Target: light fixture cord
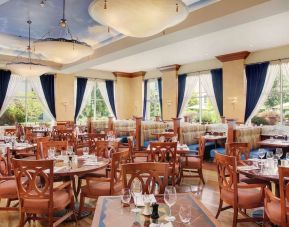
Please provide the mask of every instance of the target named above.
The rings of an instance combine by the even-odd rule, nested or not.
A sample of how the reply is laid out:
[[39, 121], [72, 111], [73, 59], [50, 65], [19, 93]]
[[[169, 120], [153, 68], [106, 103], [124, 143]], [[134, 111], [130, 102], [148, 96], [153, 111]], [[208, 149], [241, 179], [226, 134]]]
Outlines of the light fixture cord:
[[32, 21], [30, 20], [27, 21], [29, 28], [29, 44], [27, 49], [28, 49], [29, 60], [30, 64], [32, 62], [31, 59], [31, 25]]
[[107, 9], [107, 0], [104, 0], [104, 9]]
[[63, 0], [63, 21], [65, 21], [65, 0]]

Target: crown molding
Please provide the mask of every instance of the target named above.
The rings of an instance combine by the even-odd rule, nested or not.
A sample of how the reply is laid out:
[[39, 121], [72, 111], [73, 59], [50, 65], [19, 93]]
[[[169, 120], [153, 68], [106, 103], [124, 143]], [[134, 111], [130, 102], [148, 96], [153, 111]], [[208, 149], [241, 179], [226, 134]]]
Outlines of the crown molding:
[[158, 68], [161, 72], [174, 71], [178, 71], [181, 66], [182, 65], [175, 64], [173, 65], [165, 66]]
[[142, 71], [133, 73], [119, 72], [113, 72], [113, 73], [115, 76], [116, 77], [133, 78], [134, 78], [142, 76], [142, 77], [144, 76], [146, 72]]
[[240, 51], [242, 52], [231, 53], [229, 54], [216, 56], [217, 59], [222, 62], [234, 61], [235, 60], [245, 59], [249, 56], [250, 52], [248, 51]]

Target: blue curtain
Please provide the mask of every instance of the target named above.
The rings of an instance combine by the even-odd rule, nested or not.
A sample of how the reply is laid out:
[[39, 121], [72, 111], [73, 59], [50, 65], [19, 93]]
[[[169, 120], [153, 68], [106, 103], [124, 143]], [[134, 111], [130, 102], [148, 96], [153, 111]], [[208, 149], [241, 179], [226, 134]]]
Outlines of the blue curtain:
[[245, 112], [245, 122], [247, 121], [254, 109], [260, 97], [266, 78], [267, 71], [269, 64], [269, 62], [266, 62], [262, 63], [247, 65], [245, 69], [246, 72], [247, 84], [246, 107]]
[[115, 118], [117, 118], [115, 104], [114, 88], [114, 81], [112, 80], [106, 80], [105, 83], [106, 83], [106, 87], [109, 100], [113, 114]]
[[77, 83], [76, 100], [76, 104], [74, 120], [76, 122], [77, 117], [79, 113], [83, 99], [86, 87], [88, 79], [86, 78], [77, 78]]
[[218, 69], [215, 69], [211, 70], [212, 79], [215, 96], [218, 108], [221, 117], [222, 115], [223, 117], [223, 73], [222, 68]]
[[9, 83], [11, 77], [11, 73], [10, 71], [0, 70], [0, 110], [1, 110], [5, 99]]
[[160, 105], [161, 119], [163, 119], [163, 109], [162, 102], [163, 104], [162, 95], [162, 78], [158, 78], [157, 82], [158, 82], [159, 99]]
[[40, 79], [42, 87], [44, 94], [46, 100], [51, 113], [56, 120], [55, 102], [54, 82], [54, 75], [46, 74], [48, 75], [44, 75], [40, 76]]
[[179, 117], [181, 113], [180, 114], [182, 103], [183, 103], [184, 95], [185, 91], [186, 83], [187, 74], [183, 74], [178, 76], [178, 100], [177, 113], [177, 117]]
[[144, 94], [143, 109], [143, 119], [144, 121], [146, 117], [146, 113], [147, 99], [147, 88], [148, 80], [144, 80]]

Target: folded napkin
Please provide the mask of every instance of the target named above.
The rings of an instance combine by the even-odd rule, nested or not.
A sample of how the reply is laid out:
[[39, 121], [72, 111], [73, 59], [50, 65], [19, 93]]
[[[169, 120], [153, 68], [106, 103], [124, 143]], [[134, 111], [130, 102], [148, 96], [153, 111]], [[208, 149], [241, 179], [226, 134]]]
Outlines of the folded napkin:
[[258, 167], [254, 166], [249, 166], [245, 165], [247, 166], [238, 166], [237, 169], [240, 170], [246, 171], [247, 170], [255, 170], [260, 169]]
[[[139, 207], [145, 206], [144, 201], [144, 195], [138, 195], [133, 197], [135, 205]], [[148, 195], [148, 196], [150, 203], [151, 204], [156, 202], [155, 196], [152, 194]]]
[[151, 227], [173, 227], [172, 223], [170, 222], [169, 222], [165, 224], [164, 223], [158, 224], [152, 223], [148, 226]]

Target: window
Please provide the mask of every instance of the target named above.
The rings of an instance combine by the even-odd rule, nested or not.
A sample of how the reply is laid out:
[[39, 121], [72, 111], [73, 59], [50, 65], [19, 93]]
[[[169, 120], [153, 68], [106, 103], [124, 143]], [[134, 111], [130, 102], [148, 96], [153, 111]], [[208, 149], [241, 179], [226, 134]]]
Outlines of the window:
[[147, 100], [146, 119], [148, 120], [152, 120], [156, 117], [154, 116], [161, 116], [161, 112], [159, 98], [158, 81], [153, 79], [154, 80], [149, 80], [147, 86]]
[[254, 124], [259, 125], [261, 124], [266, 125], [271, 124], [269, 125], [282, 124], [289, 125], [289, 83], [284, 72], [284, 70], [281, 70], [281, 74], [279, 71], [273, 86], [266, 100], [263, 105], [260, 109], [257, 115], [252, 118], [251, 122]]
[[92, 91], [91, 95], [88, 100], [86, 105], [83, 110], [79, 115], [77, 121], [79, 124], [83, 124], [86, 123], [88, 117], [92, 117], [94, 119], [100, 119], [109, 117], [110, 115], [109, 111], [101, 94], [100, 90], [97, 85], [97, 81], [96, 84]]
[[200, 81], [200, 76], [198, 76], [198, 79], [194, 89], [191, 97], [184, 111], [183, 116], [190, 116], [193, 122], [206, 123], [215, 123], [220, 121], [220, 119], [217, 112], [215, 111], [213, 106], [210, 100], [210, 98], [205, 91]]
[[48, 123], [52, 121], [49, 115], [44, 111], [43, 107], [36, 94], [32, 88], [28, 80], [21, 80], [17, 85], [15, 89], [15, 93], [7, 109], [1, 117], [0, 120], [0, 125], [15, 125], [16, 122], [29, 124]]

